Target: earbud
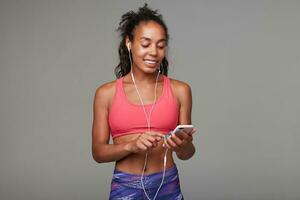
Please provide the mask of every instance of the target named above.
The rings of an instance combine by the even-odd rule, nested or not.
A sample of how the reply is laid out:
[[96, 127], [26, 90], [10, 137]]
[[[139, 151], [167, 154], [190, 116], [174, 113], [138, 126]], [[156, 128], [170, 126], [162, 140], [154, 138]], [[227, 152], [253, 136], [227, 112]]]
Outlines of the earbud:
[[128, 41], [127, 46], [128, 51], [130, 51], [130, 41], [129, 43]]
[[163, 67], [162, 63], [161, 63], [158, 69], [160, 75], [160, 73], [163, 73]]

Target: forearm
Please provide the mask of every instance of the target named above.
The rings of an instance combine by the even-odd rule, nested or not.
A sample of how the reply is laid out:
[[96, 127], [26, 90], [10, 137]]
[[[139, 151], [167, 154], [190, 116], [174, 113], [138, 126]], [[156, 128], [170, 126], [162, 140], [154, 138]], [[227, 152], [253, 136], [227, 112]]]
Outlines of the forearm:
[[187, 160], [193, 156], [195, 152], [195, 148], [192, 142], [191, 142], [188, 144], [179, 151], [176, 152], [177, 157], [182, 160]]
[[117, 161], [126, 157], [127, 156], [133, 152], [130, 150], [129, 143], [123, 143], [121, 144], [95, 144], [93, 147], [93, 157], [96, 162], [100, 163]]

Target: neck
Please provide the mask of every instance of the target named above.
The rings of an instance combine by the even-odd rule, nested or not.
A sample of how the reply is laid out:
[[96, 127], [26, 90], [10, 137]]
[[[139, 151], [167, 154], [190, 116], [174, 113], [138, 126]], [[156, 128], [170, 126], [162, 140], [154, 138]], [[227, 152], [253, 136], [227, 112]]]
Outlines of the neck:
[[131, 70], [130, 73], [132, 73], [134, 77], [135, 81], [141, 83], [141, 82], [146, 83], [151, 83], [156, 82], [157, 76], [159, 76], [159, 72], [157, 71], [154, 73], [145, 74], [147, 73], [141, 73], [137, 70]]

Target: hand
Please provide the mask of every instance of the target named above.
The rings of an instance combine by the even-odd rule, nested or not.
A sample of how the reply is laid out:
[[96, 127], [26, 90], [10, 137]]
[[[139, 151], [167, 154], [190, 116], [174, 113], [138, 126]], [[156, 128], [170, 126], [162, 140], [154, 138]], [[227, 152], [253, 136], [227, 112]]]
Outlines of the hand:
[[158, 142], [161, 142], [159, 141], [163, 140], [164, 136], [162, 133], [158, 132], [144, 132], [131, 142], [129, 143], [131, 144], [130, 151], [134, 153], [143, 152], [148, 150], [157, 146]]
[[192, 142], [193, 138], [193, 136], [192, 136], [196, 131], [195, 127], [191, 132], [188, 133], [183, 131], [182, 130], [180, 134], [173, 134], [167, 138], [168, 139], [164, 141], [163, 147], [164, 147], [176, 152], [182, 151], [188, 144]]

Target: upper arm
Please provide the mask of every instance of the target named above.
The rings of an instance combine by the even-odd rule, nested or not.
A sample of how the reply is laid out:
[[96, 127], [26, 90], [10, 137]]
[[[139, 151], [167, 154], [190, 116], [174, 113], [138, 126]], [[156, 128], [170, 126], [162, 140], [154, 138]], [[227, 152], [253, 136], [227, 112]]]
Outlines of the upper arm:
[[96, 144], [107, 144], [109, 143], [110, 135], [110, 130], [108, 120], [108, 113], [109, 107], [112, 97], [114, 93], [114, 89], [113, 84], [109, 83], [108, 83], [101, 86], [96, 90], [94, 98], [93, 111], [93, 115], [92, 136], [92, 144], [93, 148], [94, 148]]
[[183, 82], [174, 80], [173, 83], [174, 92], [176, 97], [179, 102], [179, 124], [191, 124], [192, 122], [191, 118], [192, 106], [192, 93], [191, 89], [189, 85]]

